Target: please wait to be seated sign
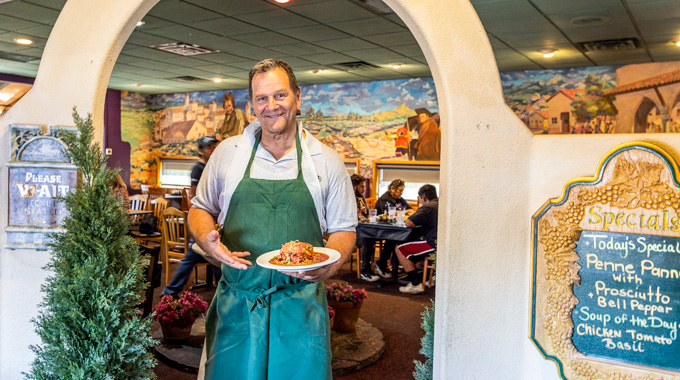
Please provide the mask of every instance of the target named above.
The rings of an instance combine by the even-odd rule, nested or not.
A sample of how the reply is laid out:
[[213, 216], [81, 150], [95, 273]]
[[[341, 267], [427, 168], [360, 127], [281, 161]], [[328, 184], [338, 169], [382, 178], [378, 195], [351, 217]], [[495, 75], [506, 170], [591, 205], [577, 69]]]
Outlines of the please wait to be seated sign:
[[533, 217], [533, 260], [531, 338], [545, 357], [556, 361], [562, 378], [661, 378], [669, 375], [680, 376], [680, 341], [677, 336], [680, 317], [680, 190], [678, 184], [678, 170], [674, 160], [660, 148], [646, 143], [633, 143], [616, 148], [605, 157], [595, 177], [577, 179], [567, 184], [562, 198], [549, 200]]

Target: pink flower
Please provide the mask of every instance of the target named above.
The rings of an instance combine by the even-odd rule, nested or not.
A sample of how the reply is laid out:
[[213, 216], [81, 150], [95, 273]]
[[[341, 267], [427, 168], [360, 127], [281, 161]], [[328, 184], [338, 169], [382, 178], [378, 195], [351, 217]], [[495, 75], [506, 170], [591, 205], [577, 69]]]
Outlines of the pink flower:
[[153, 318], [164, 324], [169, 324], [173, 326], [189, 326], [195, 322], [196, 318], [207, 311], [208, 305], [201, 297], [191, 292], [185, 292], [177, 301], [170, 296], [163, 296], [155, 308], [155, 313]]

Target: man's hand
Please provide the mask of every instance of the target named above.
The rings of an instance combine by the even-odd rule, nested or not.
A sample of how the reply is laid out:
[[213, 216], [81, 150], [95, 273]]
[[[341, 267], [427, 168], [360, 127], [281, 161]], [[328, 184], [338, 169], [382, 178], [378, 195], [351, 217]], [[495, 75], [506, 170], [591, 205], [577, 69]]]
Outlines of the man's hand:
[[341, 260], [330, 265], [319, 268], [313, 270], [305, 271], [294, 272], [288, 271], [280, 271], [281, 273], [308, 281], [315, 282], [320, 282], [325, 280], [333, 276], [337, 272], [341, 265]]
[[200, 248], [205, 252], [220, 262], [234, 268], [244, 270], [251, 266], [251, 262], [242, 258], [250, 255], [250, 252], [231, 252], [226, 246], [220, 242], [218, 231], [212, 230], [208, 236], [204, 239], [203, 244], [199, 244]]

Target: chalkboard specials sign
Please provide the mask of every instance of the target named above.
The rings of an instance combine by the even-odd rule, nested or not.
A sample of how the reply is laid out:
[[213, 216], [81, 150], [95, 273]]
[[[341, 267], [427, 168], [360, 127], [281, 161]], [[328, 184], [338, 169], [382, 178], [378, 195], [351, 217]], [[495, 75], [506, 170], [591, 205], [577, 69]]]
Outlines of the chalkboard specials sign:
[[532, 255], [533, 259], [531, 338], [544, 356], [557, 362], [561, 378], [569, 379], [680, 379], [680, 341], [677, 336], [680, 319], [680, 173], [674, 159], [659, 147], [645, 143], [631, 143], [620, 146], [608, 153], [600, 165], [596, 177], [576, 179], [568, 183], [561, 198], [549, 200], [533, 217]]

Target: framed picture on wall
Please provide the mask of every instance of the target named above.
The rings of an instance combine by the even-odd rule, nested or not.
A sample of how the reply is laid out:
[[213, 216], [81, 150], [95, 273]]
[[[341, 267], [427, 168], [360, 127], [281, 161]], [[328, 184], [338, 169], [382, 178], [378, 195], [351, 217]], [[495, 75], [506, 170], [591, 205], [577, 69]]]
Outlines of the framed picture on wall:
[[198, 157], [180, 156], [160, 156], [157, 158], [158, 174], [159, 172], [157, 184], [160, 187], [191, 187], [191, 171], [198, 161]]

